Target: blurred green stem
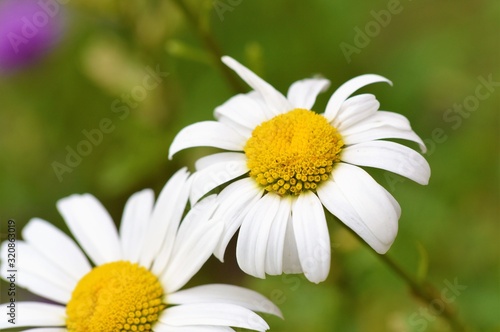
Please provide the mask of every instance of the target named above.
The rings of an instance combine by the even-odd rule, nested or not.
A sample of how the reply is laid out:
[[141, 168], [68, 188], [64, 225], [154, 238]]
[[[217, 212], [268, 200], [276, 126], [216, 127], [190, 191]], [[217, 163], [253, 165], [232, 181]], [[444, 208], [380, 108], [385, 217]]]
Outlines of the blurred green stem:
[[[439, 305], [443, 305], [442, 315], [450, 324], [454, 331], [461, 332], [469, 331], [461, 322], [458, 318], [454, 309], [448, 302], [441, 299], [441, 293], [431, 284], [427, 282], [417, 282], [417, 280], [404, 270], [389, 256], [385, 254], [385, 255], [376, 254], [376, 256], [390, 268], [403, 280], [404, 280], [411, 289], [413, 294], [425, 302], [428, 306], [432, 306], [434, 301], [439, 301]], [[368, 246], [365, 241], [361, 240], [364, 244]], [[373, 249], [369, 248], [372, 252]]]
[[221, 73], [233, 90], [234, 90], [238, 93], [244, 93], [249, 91], [231, 70], [221, 62], [221, 58], [224, 54], [222, 53], [218, 44], [208, 30], [207, 25], [203, 25], [197, 14], [195, 14], [183, 0], [172, 0], [184, 14], [187, 19], [193, 27], [199, 38], [210, 53], [212, 57], [213, 63]]

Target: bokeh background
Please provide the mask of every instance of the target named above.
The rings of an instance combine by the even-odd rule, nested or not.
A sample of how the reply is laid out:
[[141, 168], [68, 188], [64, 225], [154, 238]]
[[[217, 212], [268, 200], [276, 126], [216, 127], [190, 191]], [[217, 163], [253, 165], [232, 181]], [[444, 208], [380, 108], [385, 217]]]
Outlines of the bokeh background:
[[[52, 14], [46, 22], [38, 20], [38, 34], [17, 42], [18, 50], [29, 49], [28, 57], [14, 56], [6, 43], [0, 45], [0, 219], [4, 237], [8, 218], [16, 219], [18, 230], [32, 217], [41, 217], [68, 231], [55, 207], [56, 200], [74, 193], [90, 192], [100, 199], [118, 223], [127, 198], [137, 190], [151, 186], [157, 194], [171, 174], [186, 164], [192, 171], [194, 160], [208, 152], [202, 148], [183, 151], [168, 161], [167, 150], [175, 134], [188, 123], [212, 119], [213, 110], [245, 85], [225, 77], [216, 58], [217, 53], [231, 55], [255, 71], [284, 93], [295, 80], [319, 74], [332, 80], [332, 87], [318, 99], [315, 109], [321, 112], [334, 89], [357, 74], [376, 73], [390, 78], [395, 86], [379, 84], [362, 89], [379, 97], [381, 108], [408, 116], [415, 131], [426, 141], [429, 149], [426, 157], [432, 168], [431, 182], [427, 187], [375, 170], [369, 170], [398, 200], [402, 207], [399, 235], [388, 254], [418, 280], [428, 280], [440, 291], [455, 295], [451, 304], [470, 331], [500, 331], [499, 125], [500, 93], [500, 2], [492, 0], [311, 1], [213, 0], [174, 1], [170, 0], [94, 0], [44, 1]], [[242, 274], [235, 263], [233, 240], [223, 265], [213, 258], [190, 283], [221, 282], [243, 285], [258, 290], [278, 304], [287, 319], [266, 317], [273, 331], [383, 331], [453, 331], [440, 316], [439, 295], [433, 307], [419, 301], [400, 278], [337, 221], [329, 223], [332, 241], [332, 267], [328, 280], [316, 286], [300, 276], [280, 276], [259, 280]], [[145, 89], [143, 81], [149, 71], [161, 70], [156, 88]], [[94, 137], [93, 144], [85, 134], [99, 129], [104, 118], [108, 131]], [[17, 299], [37, 299], [33, 295], [22, 291]], [[0, 36], [5, 40], [7, 26], [0, 21]], [[76, 158], [71, 152], [79, 149], [87, 154]], [[6, 300], [5, 284], [2, 280], [2, 302]], [[179, 4], [184, 4], [192, 14], [188, 16]], [[32, 47], [41, 35], [41, 47]], [[454, 283], [462, 286], [449, 289]]]

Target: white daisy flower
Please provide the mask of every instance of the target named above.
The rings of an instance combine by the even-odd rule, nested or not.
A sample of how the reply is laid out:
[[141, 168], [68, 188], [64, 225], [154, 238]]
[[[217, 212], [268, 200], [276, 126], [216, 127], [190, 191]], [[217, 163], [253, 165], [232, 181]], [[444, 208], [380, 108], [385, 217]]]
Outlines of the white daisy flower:
[[318, 94], [328, 89], [329, 81], [321, 78], [305, 79], [292, 84], [286, 97], [245, 67], [230, 57], [223, 57], [222, 61], [231, 68], [255, 90], [249, 93], [236, 95], [214, 110], [217, 121], [200, 122], [184, 128], [175, 138], [170, 148], [169, 157], [183, 149], [199, 146], [209, 146], [231, 151], [213, 154], [197, 161], [190, 200], [194, 203], [213, 188], [239, 177], [219, 194], [216, 215], [224, 220], [225, 226], [221, 240], [214, 253], [222, 261], [226, 246], [239, 227], [237, 258], [241, 269], [248, 274], [262, 278], [267, 274], [304, 273], [309, 280], [317, 283], [326, 279], [330, 266], [330, 241], [323, 207], [347, 225], [379, 253], [383, 254], [389, 249], [397, 234], [400, 207], [396, 200], [364, 170], [358, 166], [376, 167], [396, 173], [422, 184], [427, 184], [430, 176], [430, 166], [420, 154], [409, 148], [393, 142], [380, 140], [388, 138], [414, 141], [425, 152], [425, 144], [412, 130], [409, 122], [403, 115], [379, 110], [379, 103], [373, 94], [363, 94], [350, 97], [359, 88], [375, 82], [391, 82], [383, 77], [374, 74], [360, 76], [348, 81], [333, 93], [323, 114], [319, 114], [311, 110]]
[[[46, 221], [33, 218], [22, 231], [23, 241], [17, 241], [17, 285], [56, 303], [52, 304], [39, 302], [15, 302], [17, 317], [14, 326], [5, 319], [0, 320], [0, 329], [12, 327], [32, 327], [37, 331], [164, 331], [181, 332], [235, 331], [230, 326], [262, 331], [270, 327], [254, 310], [281, 316], [279, 309], [270, 301], [256, 292], [237, 286], [218, 284], [203, 285], [184, 290], [180, 290], [201, 267], [212, 253], [219, 239], [223, 224], [209, 219], [215, 208], [212, 198], [197, 205], [181, 220], [188, 199], [189, 183], [187, 170], [180, 170], [168, 181], [155, 204], [153, 191], [147, 189], [132, 195], [126, 204], [119, 232], [115, 227], [110, 215], [96, 198], [89, 194], [73, 195], [58, 201], [57, 206], [72, 233], [83, 250], [67, 235]], [[2, 271], [7, 271], [7, 241], [1, 248]]]

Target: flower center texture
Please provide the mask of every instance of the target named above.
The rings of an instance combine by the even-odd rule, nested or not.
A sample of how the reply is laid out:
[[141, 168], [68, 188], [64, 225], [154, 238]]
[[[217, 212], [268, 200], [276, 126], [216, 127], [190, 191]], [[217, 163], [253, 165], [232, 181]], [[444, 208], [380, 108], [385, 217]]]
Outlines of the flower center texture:
[[96, 267], [81, 279], [74, 290], [66, 310], [67, 315], [66, 324], [68, 331], [72, 332], [95, 331], [109, 332], [113, 331], [152, 331], [153, 324], [158, 321], [159, 315], [166, 305], [163, 301], [163, 290], [158, 278], [142, 266], [125, 261], [117, 261]]
[[244, 149], [247, 159], [247, 165], [250, 170], [250, 176], [253, 178], [269, 192], [274, 192], [280, 195], [297, 195], [306, 190], [315, 190], [320, 183], [328, 179], [333, 168], [333, 163], [340, 161], [340, 151], [344, 144], [341, 136], [336, 129], [321, 115], [305, 109], [295, 109], [289, 112], [277, 116], [257, 126], [252, 133], [252, 137], [247, 142]]

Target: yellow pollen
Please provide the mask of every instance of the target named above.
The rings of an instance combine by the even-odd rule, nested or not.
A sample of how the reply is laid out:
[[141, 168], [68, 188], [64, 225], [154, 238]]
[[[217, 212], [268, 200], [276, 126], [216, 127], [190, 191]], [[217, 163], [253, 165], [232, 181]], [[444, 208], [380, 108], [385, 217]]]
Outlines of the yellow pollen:
[[289, 112], [277, 116], [261, 124], [255, 128], [245, 146], [244, 151], [247, 157], [247, 165], [250, 170], [250, 176], [254, 179], [269, 192], [274, 192], [280, 195], [298, 195], [305, 190], [315, 190], [320, 183], [328, 179], [334, 164], [340, 160], [341, 149], [344, 144], [341, 136], [336, 129], [322, 116], [312, 111], [304, 109], [295, 109]]
[[163, 300], [163, 290], [158, 278], [145, 268], [133, 263], [125, 261], [117, 261], [96, 267], [92, 270], [79, 281], [66, 308], [67, 319], [65, 323], [69, 332], [99, 331], [103, 332], [134, 331], [152, 331], [153, 324], [158, 321], [159, 315], [166, 306]]

